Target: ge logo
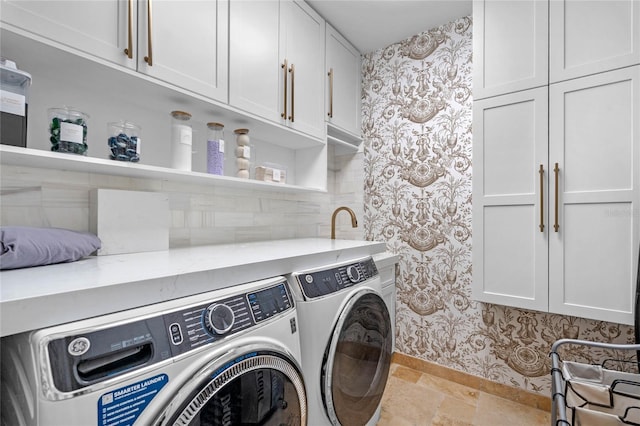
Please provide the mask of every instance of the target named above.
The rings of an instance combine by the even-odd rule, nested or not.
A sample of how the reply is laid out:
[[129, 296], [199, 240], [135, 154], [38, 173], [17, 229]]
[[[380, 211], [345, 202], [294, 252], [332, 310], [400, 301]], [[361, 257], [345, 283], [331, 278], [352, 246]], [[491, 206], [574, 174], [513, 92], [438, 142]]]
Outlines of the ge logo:
[[78, 356], [82, 355], [88, 351], [90, 347], [90, 342], [87, 338], [83, 337], [79, 337], [71, 341], [68, 346], [68, 353], [73, 356]]

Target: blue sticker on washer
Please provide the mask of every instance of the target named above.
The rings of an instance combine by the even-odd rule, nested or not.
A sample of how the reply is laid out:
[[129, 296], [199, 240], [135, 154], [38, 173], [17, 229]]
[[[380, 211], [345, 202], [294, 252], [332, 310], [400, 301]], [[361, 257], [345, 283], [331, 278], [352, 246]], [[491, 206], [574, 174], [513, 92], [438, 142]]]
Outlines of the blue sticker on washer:
[[98, 402], [98, 426], [128, 426], [133, 424], [151, 401], [168, 382], [168, 377], [165, 373], [126, 386], [104, 394], [100, 398]]

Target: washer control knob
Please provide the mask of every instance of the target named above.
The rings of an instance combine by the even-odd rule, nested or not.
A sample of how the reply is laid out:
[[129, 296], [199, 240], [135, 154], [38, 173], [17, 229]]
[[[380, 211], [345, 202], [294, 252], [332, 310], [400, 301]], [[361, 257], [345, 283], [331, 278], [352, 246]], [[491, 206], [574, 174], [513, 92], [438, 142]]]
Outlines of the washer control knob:
[[209, 330], [214, 332], [219, 335], [222, 335], [230, 331], [234, 324], [235, 320], [235, 315], [232, 309], [228, 306], [224, 304], [214, 304], [208, 307], [206, 326]]
[[351, 282], [356, 283], [360, 281], [361, 275], [356, 265], [351, 265], [346, 268], [347, 275]]

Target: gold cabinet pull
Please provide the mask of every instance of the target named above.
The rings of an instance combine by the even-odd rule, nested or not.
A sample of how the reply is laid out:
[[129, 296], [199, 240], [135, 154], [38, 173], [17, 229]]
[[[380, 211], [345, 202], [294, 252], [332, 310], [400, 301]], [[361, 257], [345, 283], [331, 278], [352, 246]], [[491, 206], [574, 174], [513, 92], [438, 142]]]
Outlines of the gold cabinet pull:
[[149, 67], [153, 65], [152, 54], [152, 0], [148, 0], [147, 6], [148, 18], [148, 56], [144, 56], [144, 61], [148, 63]]
[[132, 35], [133, 30], [132, 26], [133, 14], [133, 0], [128, 0], [128, 47], [124, 49], [124, 52], [130, 60], [133, 58], [133, 33]]
[[559, 168], [558, 163], [555, 163], [554, 171], [555, 177], [555, 209], [554, 213], [555, 219], [554, 228], [555, 232], [558, 232], [559, 228], [558, 217], [558, 192], [559, 182], [558, 184]]
[[291, 114], [289, 117], [290, 120], [293, 124], [294, 120], [295, 108], [294, 104], [295, 94], [294, 96], [295, 80], [295, 68], [294, 64], [291, 64], [289, 71], [291, 75]]
[[540, 232], [544, 232], [544, 227], [545, 229], [544, 222], [544, 168], [542, 164], [541, 163], [539, 168], [540, 182], [540, 225], [539, 223]]
[[329, 110], [328, 115], [331, 119], [333, 116], [333, 68], [330, 68], [329, 73], [328, 71], [329, 81]]
[[283, 103], [283, 111], [280, 116], [286, 120], [287, 114], [287, 81], [288, 63], [286, 59], [285, 59], [283, 64], [281, 66], [284, 72], [283, 73], [284, 84]]

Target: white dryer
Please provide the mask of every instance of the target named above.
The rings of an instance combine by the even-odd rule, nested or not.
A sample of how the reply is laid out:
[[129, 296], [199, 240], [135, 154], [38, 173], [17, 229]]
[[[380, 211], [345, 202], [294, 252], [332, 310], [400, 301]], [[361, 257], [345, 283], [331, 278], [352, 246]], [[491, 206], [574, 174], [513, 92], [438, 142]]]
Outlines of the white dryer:
[[3, 338], [2, 343], [2, 424], [7, 426], [34, 425], [68, 426], [157, 425], [305, 425], [307, 420], [307, 398], [300, 366], [301, 358], [295, 305], [287, 281], [282, 277], [269, 279], [108, 315]]
[[381, 399], [387, 380], [392, 352], [393, 332], [389, 313], [381, 292], [381, 283], [375, 264], [370, 257], [345, 263], [325, 266], [292, 274], [292, 288], [296, 299], [299, 319], [303, 373], [308, 394], [309, 424], [314, 426], [327, 425], [359, 426], [376, 424], [379, 417]]

